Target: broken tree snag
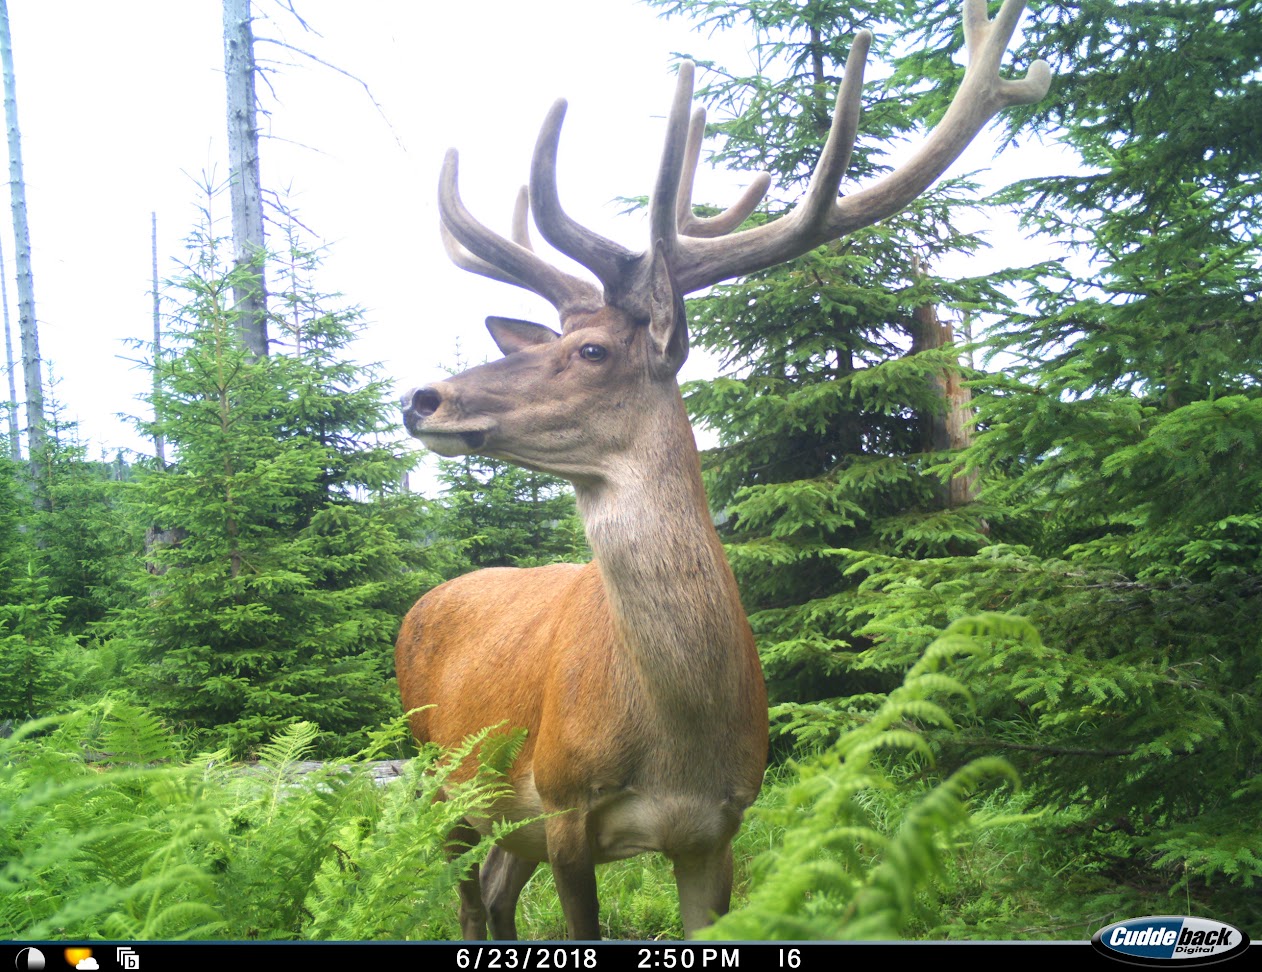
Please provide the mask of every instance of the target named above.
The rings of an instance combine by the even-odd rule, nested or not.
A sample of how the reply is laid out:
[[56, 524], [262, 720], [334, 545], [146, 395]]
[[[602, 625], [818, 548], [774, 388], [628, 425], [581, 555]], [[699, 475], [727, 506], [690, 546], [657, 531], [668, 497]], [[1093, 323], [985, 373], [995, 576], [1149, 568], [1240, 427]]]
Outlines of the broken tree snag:
[[[935, 452], [960, 450], [972, 444], [974, 421], [970, 389], [964, 385], [961, 369], [957, 363], [946, 365], [936, 371], [930, 380], [940, 405], [921, 413], [922, 451]], [[912, 314], [912, 354], [954, 345], [954, 333], [952, 325], [939, 319], [936, 307], [930, 302], [915, 307]], [[959, 472], [937, 490], [940, 500], [946, 508], [955, 508], [974, 501], [978, 493], [978, 478], [976, 472]], [[915, 274], [921, 273], [917, 260]]]
[[266, 301], [263, 261], [265, 245], [259, 165], [259, 145], [255, 83], [254, 37], [252, 29], [250, 0], [224, 0], [223, 9], [231, 204], [235, 266], [234, 299], [242, 340], [253, 355], [263, 358], [268, 352]]

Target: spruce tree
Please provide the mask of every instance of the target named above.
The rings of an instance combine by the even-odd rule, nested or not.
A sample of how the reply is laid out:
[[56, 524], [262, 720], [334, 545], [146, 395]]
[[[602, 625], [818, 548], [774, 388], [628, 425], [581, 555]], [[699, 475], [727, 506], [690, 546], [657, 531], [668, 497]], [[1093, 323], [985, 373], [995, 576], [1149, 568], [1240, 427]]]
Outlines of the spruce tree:
[[297, 245], [282, 263], [274, 305], [292, 352], [258, 356], [243, 344], [231, 296], [239, 268], [225, 267], [217, 241], [200, 234], [192, 243], [193, 260], [177, 282], [184, 296], [157, 363], [156, 422], [145, 431], [163, 434], [175, 464], [141, 477], [134, 489], [149, 522], [178, 528], [178, 543], [149, 551], [140, 604], [120, 615], [117, 630], [135, 648], [140, 695], [162, 715], [246, 756], [281, 727], [308, 719], [322, 726], [325, 752], [350, 748], [398, 706], [390, 682], [393, 641], [400, 619], [416, 597], [440, 578], [425, 571], [418, 535], [419, 503], [397, 488], [413, 458], [395, 439], [393, 404], [385, 383], [346, 355], [362, 315], [310, 286], [315, 256]]
[[570, 487], [562, 480], [491, 458], [469, 455], [456, 460], [439, 460], [440, 493], [434, 507], [434, 542], [446, 545], [453, 555], [447, 570], [450, 577], [485, 567], [527, 567], [565, 561], [581, 562], [590, 558]]
[[48, 712], [47, 703], [55, 697], [58, 677], [54, 666], [55, 648], [50, 642], [58, 627], [57, 604], [49, 601], [46, 583], [39, 576], [35, 546], [29, 531], [29, 486], [21, 481], [25, 471], [5, 455], [0, 458], [0, 724], [7, 732], [14, 724]]
[[[1033, 2], [1025, 47], [1059, 61], [1053, 98], [1010, 118], [1022, 152], [1039, 149], [1016, 125], [1072, 148], [1082, 169], [1015, 184], [1000, 196], [1069, 258], [1030, 269], [1020, 306], [994, 319], [986, 340], [1006, 368], [978, 386], [982, 432], [966, 459], [982, 472], [992, 544], [975, 555], [914, 562], [875, 555], [849, 562], [873, 603], [885, 605], [866, 627], [868, 636], [912, 649], [924, 628], [977, 609], [1015, 610], [1037, 623], [1043, 646], [1013, 645], [973, 672], [979, 715], [971, 731], [944, 744], [953, 759], [981, 751], [1005, 753], [1017, 764], [1033, 798], [1060, 807], [1043, 857], [1059, 875], [1044, 891], [1064, 915], [1192, 910], [1248, 927], [1257, 922], [1262, 770], [1262, 664], [1256, 648], [1262, 635], [1262, 320], [1258, 311], [1262, 133], [1255, 120], [1261, 100], [1262, 23], [1245, 3], [1100, 3], [1081, 10]], [[949, 15], [938, 7], [926, 12], [917, 35], [919, 70], [949, 80], [961, 38]]]
[[39, 461], [44, 469], [48, 509], [33, 515], [38, 540], [39, 571], [49, 585], [50, 596], [63, 599], [62, 613], [67, 633], [89, 641], [95, 624], [104, 621], [111, 609], [125, 601], [121, 582], [139, 548], [141, 532], [122, 496], [122, 485], [130, 478], [132, 467], [119, 451], [112, 460], [89, 458], [88, 446], [80, 439], [77, 424], [64, 419], [64, 408], [53, 387], [45, 393], [47, 429]]

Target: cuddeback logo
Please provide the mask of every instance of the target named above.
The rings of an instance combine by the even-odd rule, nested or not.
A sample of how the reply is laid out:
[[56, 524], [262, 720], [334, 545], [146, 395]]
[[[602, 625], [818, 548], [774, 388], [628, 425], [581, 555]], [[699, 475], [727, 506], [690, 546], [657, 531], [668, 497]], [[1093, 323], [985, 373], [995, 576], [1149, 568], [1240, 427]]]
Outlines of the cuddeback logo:
[[1242, 953], [1250, 945], [1248, 936], [1231, 926], [1204, 918], [1177, 916], [1150, 916], [1117, 922], [1102, 929], [1093, 936], [1091, 943], [1099, 951], [1113, 959], [1140, 965], [1157, 965], [1168, 964], [1199, 965], [1223, 961]]

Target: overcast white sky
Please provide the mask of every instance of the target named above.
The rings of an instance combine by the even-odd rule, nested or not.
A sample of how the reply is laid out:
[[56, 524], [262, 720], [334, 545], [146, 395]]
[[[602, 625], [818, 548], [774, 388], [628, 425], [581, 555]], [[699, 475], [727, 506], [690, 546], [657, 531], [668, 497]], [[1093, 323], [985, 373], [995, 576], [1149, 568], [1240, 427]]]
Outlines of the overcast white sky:
[[[672, 52], [686, 50], [732, 65], [749, 62], [741, 36], [705, 37], [633, 0], [485, 0], [463, 4], [386, 0], [295, 0], [295, 7], [321, 36], [306, 35], [275, 0], [255, 0], [258, 36], [283, 38], [362, 78], [382, 108], [380, 114], [358, 84], [318, 64], [282, 66], [271, 77], [277, 96], [262, 92], [271, 114], [261, 159], [264, 186], [285, 189], [303, 221], [331, 245], [320, 285], [363, 307], [371, 325], [357, 347], [358, 361], [380, 361], [399, 391], [442, 375], [436, 366], [453, 361], [457, 335], [467, 360], [498, 355], [481, 324], [487, 313], [555, 322], [551, 307], [524, 292], [452, 268], [439, 244], [435, 195], [442, 154], [449, 145], [460, 148], [462, 194], [475, 215], [504, 230], [542, 118], [556, 96], [571, 101], [560, 149], [559, 184], [564, 204], [579, 220], [637, 249], [644, 245], [640, 221], [616, 215], [613, 197], [648, 192], [660, 147], [662, 120], [673, 87]], [[197, 185], [205, 172], [227, 178], [221, 14], [220, 0], [132, 0], [122, 5], [89, 0], [9, 0], [41, 346], [60, 383], [56, 394], [95, 449], [147, 448], [118, 414], [141, 414], [148, 375], [126, 360], [137, 356], [123, 341], [152, 335], [150, 212], [157, 211], [160, 275], [173, 276], [200, 201]], [[696, 199], [726, 203], [746, 176], [716, 174], [699, 180]], [[3, 236], [15, 341], [17, 324], [11, 225], [5, 218]], [[990, 164], [990, 148], [981, 144], [951, 171], [963, 172]], [[260, 43], [257, 56], [294, 60], [285, 52]], [[684, 377], [704, 373], [705, 363], [690, 361]]]

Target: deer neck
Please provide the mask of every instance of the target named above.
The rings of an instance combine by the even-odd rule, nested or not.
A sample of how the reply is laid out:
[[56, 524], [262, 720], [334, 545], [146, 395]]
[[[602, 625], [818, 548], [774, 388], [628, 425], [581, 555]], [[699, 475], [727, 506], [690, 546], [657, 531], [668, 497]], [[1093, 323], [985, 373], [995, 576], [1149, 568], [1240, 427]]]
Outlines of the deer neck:
[[607, 593], [615, 631], [649, 697], [692, 721], [710, 716], [732, 704], [740, 691], [740, 654], [751, 641], [735, 580], [712, 522], [701, 477], [700, 459], [683, 404], [677, 393], [672, 407], [644, 416], [636, 446], [620, 457], [615, 474], [576, 487], [577, 506]]

